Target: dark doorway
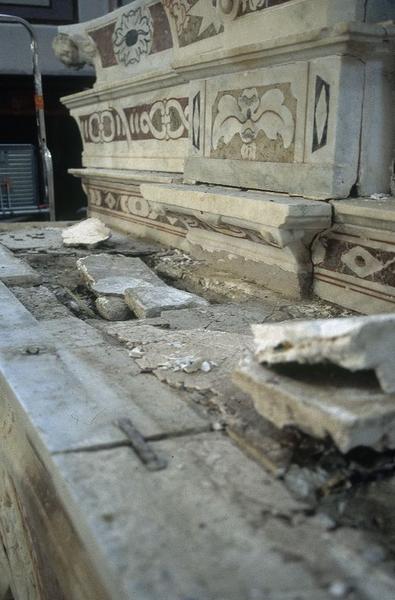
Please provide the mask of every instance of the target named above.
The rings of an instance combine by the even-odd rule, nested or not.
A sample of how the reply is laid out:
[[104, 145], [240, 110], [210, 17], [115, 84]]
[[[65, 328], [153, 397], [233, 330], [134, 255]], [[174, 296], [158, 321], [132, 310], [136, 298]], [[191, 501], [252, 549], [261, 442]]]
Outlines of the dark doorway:
[[[43, 80], [48, 146], [52, 154], [54, 169], [56, 212], [57, 220], [69, 220], [81, 218], [86, 203], [86, 199], [81, 187], [80, 181], [71, 176], [67, 172], [69, 168], [77, 168], [81, 166], [82, 144], [78, 128], [75, 122], [69, 115], [67, 110], [60, 102], [61, 97], [92, 87], [95, 78], [76, 76], [66, 77], [44, 76]], [[0, 144], [32, 144], [37, 148], [37, 133], [33, 100], [33, 83], [31, 77], [23, 76], [0, 75]]]

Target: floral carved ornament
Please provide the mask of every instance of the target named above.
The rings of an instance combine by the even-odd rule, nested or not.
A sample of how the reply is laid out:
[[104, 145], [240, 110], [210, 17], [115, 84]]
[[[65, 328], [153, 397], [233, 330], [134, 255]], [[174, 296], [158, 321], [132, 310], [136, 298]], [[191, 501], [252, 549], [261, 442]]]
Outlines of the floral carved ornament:
[[222, 141], [225, 145], [230, 143], [235, 136], [239, 136], [242, 142], [241, 151], [241, 158], [249, 160], [255, 160], [257, 151], [256, 140], [261, 131], [271, 140], [276, 140], [280, 135], [284, 148], [289, 148], [294, 139], [295, 125], [292, 113], [284, 104], [284, 94], [280, 89], [274, 88], [265, 92], [260, 96], [256, 88], [248, 88], [241, 91], [238, 97], [229, 93], [224, 94], [218, 102], [217, 113], [213, 123], [212, 136], [212, 147], [215, 151]]
[[141, 7], [122, 14], [119, 19], [113, 35], [113, 45], [115, 54], [119, 63], [121, 63], [126, 66], [140, 62], [142, 56], [150, 54], [152, 48], [153, 26], [152, 18], [148, 9]]

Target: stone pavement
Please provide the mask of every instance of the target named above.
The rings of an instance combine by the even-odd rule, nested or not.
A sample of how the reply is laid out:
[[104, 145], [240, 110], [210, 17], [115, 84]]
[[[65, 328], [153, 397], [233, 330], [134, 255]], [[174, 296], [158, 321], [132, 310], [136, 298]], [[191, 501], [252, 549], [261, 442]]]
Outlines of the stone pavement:
[[[0, 554], [0, 592], [10, 584], [16, 599], [24, 599], [253, 600], [329, 600], [336, 597], [351, 600], [392, 600], [395, 588], [393, 519], [390, 508], [392, 455], [342, 457], [328, 442], [316, 442], [292, 430], [281, 434], [254, 411], [251, 401], [230, 382], [229, 371], [243, 348], [253, 343], [249, 323], [281, 318], [281, 314], [322, 316], [336, 309], [318, 302], [294, 304], [279, 296], [250, 299], [244, 304], [228, 303], [164, 313], [159, 317], [111, 324], [99, 318], [74, 265], [81, 253], [51, 256], [24, 248], [17, 254], [33, 265], [43, 280], [43, 285], [7, 287], [0, 283], [1, 486], [0, 491], [0, 533], [7, 555]], [[139, 441], [119, 427], [119, 420], [128, 419], [139, 433], [144, 447], [167, 466], [152, 472], [136, 449]], [[88, 318], [64, 291], [66, 287], [93, 311], [96, 318]], [[213, 291], [217, 276], [207, 274]]]

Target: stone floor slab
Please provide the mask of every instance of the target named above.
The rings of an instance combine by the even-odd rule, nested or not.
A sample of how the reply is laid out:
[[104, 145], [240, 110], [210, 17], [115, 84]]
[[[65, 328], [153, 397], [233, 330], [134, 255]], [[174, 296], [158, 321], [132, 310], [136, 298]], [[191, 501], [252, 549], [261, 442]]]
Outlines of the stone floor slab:
[[39, 284], [42, 279], [39, 273], [33, 269], [23, 260], [15, 256], [4, 246], [0, 243], [0, 281], [9, 285], [30, 285]]
[[106, 341], [100, 332], [74, 317], [37, 322], [5, 286], [0, 287], [0, 294], [6, 301], [8, 311], [7, 328], [3, 330], [0, 342], [0, 377], [8, 386], [14, 400], [22, 406], [27, 416], [40, 433], [50, 451], [57, 451], [84, 444], [110, 443], [126, 438], [114, 425], [115, 418], [129, 417], [145, 435], [208, 426], [208, 421], [200, 416], [174, 392], [149, 375], [141, 375], [140, 370], [131, 359], [125, 349], [115, 347]]
[[[92, 253], [92, 250], [85, 250], [82, 248], [68, 248], [63, 245], [62, 232], [65, 226], [70, 225], [70, 223], [42, 226], [42, 224], [32, 223], [27, 224], [19, 224], [18, 228], [12, 227], [13, 223], [8, 225], [8, 229], [4, 231], [0, 228], [0, 244], [2, 244], [12, 251], [19, 252], [28, 251], [32, 253], [41, 252], [65, 254], [71, 254], [86, 255], [87, 252]], [[114, 230], [110, 239], [102, 243], [101, 252], [111, 253], [120, 252], [126, 255], [131, 256], [149, 255], [156, 252], [161, 248], [158, 244], [133, 238]]]
[[170, 439], [154, 444], [156, 451], [169, 460], [169, 468], [153, 473], [147, 471], [128, 448], [91, 454], [81, 453], [56, 456], [55, 462], [67, 481], [72, 500], [83, 512], [91, 531], [99, 541], [106, 560], [117, 575], [124, 597], [154, 600], [194, 598], [216, 600], [233, 600], [278, 597], [297, 592], [305, 594], [321, 593], [318, 582], [302, 562], [285, 563], [281, 553], [272, 549], [273, 543], [262, 535], [259, 525], [263, 514], [291, 515], [303, 509], [303, 505], [296, 502], [284, 490], [281, 482], [271, 481], [225, 437], [209, 434], [174, 440]]
[[137, 325], [132, 322], [111, 324], [105, 327], [106, 332], [136, 351], [135, 358], [136, 362], [143, 371], [152, 371], [161, 380], [176, 388], [183, 388], [190, 390], [207, 391], [224, 394], [233, 387], [230, 377], [240, 355], [245, 349], [252, 347], [252, 336], [234, 334], [225, 332], [200, 330], [170, 331], [148, 325]]

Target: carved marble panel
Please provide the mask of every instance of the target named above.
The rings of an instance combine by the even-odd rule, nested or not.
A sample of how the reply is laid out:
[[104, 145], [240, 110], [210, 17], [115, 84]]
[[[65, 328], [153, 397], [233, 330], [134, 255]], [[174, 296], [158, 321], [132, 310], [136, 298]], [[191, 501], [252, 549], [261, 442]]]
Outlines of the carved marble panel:
[[189, 131], [189, 87], [182, 85], [118, 97], [93, 103], [89, 106], [77, 106], [70, 111], [79, 126], [84, 147], [83, 158], [83, 165], [87, 167], [122, 169], [137, 169], [174, 172], [182, 172], [187, 151]]
[[150, 104], [143, 104], [125, 108], [123, 109], [128, 125], [131, 140], [145, 140], [149, 139], [166, 140], [174, 140], [188, 137], [189, 123], [189, 106], [187, 97], [175, 98], [169, 97]]
[[212, 127], [210, 157], [214, 158], [251, 160], [265, 162], [294, 162], [295, 149], [296, 109], [297, 102], [291, 91], [291, 83], [279, 83], [279, 84], [221, 91], [216, 96], [212, 110]]
[[304, 109], [306, 101], [307, 69], [306, 63], [296, 63], [293, 69], [283, 66], [248, 72], [242, 79], [244, 85], [240, 88], [240, 76], [225, 76], [207, 81], [206, 122], [206, 146], [205, 156], [212, 158], [264, 162], [296, 162], [302, 160], [304, 139]]

